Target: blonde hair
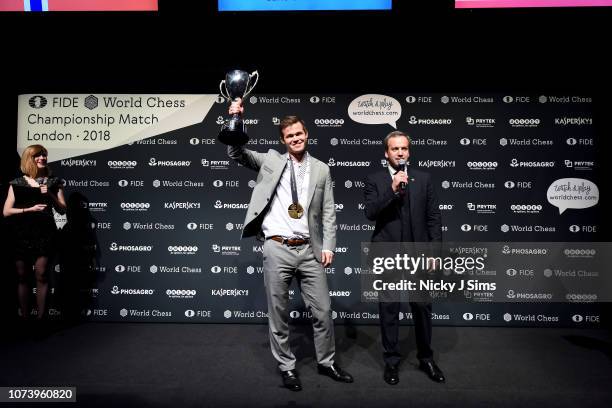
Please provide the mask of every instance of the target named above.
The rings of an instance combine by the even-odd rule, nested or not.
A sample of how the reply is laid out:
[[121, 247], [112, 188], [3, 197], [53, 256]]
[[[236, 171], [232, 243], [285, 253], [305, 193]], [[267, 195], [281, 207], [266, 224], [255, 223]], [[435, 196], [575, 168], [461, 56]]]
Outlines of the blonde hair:
[[22, 154], [21, 159], [20, 168], [23, 173], [28, 176], [33, 178], [40, 177], [45, 177], [50, 176], [50, 171], [48, 167], [46, 167], [43, 169], [39, 169], [36, 164], [34, 158], [41, 154], [48, 155], [47, 149], [44, 146], [36, 144], [38, 145], [31, 145], [25, 148]]

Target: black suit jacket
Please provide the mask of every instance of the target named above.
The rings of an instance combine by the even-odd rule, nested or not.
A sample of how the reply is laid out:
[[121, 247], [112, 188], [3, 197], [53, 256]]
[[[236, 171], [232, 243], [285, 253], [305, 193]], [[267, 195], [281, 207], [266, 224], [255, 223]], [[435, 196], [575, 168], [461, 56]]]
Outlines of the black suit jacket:
[[365, 213], [367, 218], [372, 221], [376, 221], [375, 229], [372, 236], [371, 242], [402, 242], [402, 211], [406, 205], [409, 205], [410, 222], [414, 242], [438, 242], [442, 240], [441, 225], [441, 216], [438, 201], [429, 174], [416, 170], [408, 169], [409, 179], [404, 196], [399, 196], [394, 193], [391, 187], [391, 178], [389, 171], [385, 170], [369, 175], [366, 180], [364, 193], [365, 197]]

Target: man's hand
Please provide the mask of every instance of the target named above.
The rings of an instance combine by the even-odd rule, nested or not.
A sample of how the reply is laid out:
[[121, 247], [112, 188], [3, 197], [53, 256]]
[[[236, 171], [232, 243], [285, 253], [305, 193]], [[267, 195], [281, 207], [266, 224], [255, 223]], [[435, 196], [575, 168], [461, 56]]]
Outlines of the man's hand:
[[232, 115], [237, 114], [243, 115], [241, 114], [244, 112], [244, 108], [242, 105], [242, 99], [238, 97], [238, 100], [232, 102], [229, 108], [228, 114]]
[[408, 174], [403, 171], [399, 171], [398, 173], [393, 176], [392, 184], [392, 188], [395, 193], [399, 190], [401, 182], [408, 183]]
[[322, 265], [324, 268], [330, 265], [331, 265], [332, 261], [333, 261], [334, 253], [332, 252], [326, 251], [322, 251], [322, 256], [321, 254], [322, 261]]

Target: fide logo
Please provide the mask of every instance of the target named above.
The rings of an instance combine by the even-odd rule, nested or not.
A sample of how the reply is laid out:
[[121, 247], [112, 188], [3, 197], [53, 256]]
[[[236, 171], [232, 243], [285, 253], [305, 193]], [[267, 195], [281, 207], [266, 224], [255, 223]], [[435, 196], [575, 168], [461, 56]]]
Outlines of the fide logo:
[[580, 227], [577, 225], [572, 225], [569, 227], [569, 231], [573, 233], [576, 233], [580, 231]]
[[44, 108], [47, 104], [48, 102], [47, 100], [44, 96], [38, 95], [31, 97], [28, 102], [29, 106], [35, 109], [40, 109]]
[[579, 315], [577, 314], [572, 316], [572, 321], [576, 323], [579, 323], [583, 321], [584, 319], [582, 315]]
[[463, 315], [463, 319], [467, 321], [469, 321], [473, 320], [474, 316], [473, 314], [468, 312], [469, 313], [464, 313]]
[[294, 319], [295, 319], [299, 318], [300, 314], [299, 312], [294, 310], [290, 312], [290, 317]]
[[313, 96], [310, 98], [310, 102], [314, 104], [318, 103], [320, 102], [320, 98], [317, 96]]
[[511, 181], [507, 181], [504, 183], [504, 187], [508, 189], [511, 189], [515, 187], [516, 186], [515, 182]]
[[190, 144], [193, 145], [198, 145], [200, 142], [201, 141], [197, 138], [191, 138], [190, 140]]
[[128, 181], [124, 179], [118, 181], [118, 185], [121, 187], [127, 187], [128, 183]]
[[184, 313], [186, 317], [190, 318], [195, 316], [195, 311], [193, 310], [186, 310], [185, 313]]
[[216, 103], [221, 104], [221, 103], [225, 103], [226, 99], [223, 96], [219, 95], [216, 99]]
[[517, 275], [517, 270], [513, 268], [511, 268], [506, 271], [507, 275], [513, 277]]
[[471, 142], [470, 139], [466, 138], [462, 138], [460, 141], [460, 144], [464, 146], [470, 145]]
[[192, 231], [197, 229], [197, 223], [193, 222], [189, 223], [187, 225], [188, 230], [192, 230]]
[[463, 232], [467, 232], [471, 231], [471, 226], [468, 224], [464, 224], [461, 227], [461, 229]]

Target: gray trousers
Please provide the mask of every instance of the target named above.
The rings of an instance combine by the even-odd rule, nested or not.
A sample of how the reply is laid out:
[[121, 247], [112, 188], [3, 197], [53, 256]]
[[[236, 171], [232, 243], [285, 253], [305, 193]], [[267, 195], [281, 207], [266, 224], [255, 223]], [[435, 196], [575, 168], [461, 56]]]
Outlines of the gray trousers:
[[296, 358], [290, 349], [289, 338], [289, 330], [288, 291], [293, 278], [297, 280], [302, 297], [307, 309], [312, 315], [312, 321], [317, 362], [322, 365], [329, 366], [334, 363], [335, 345], [333, 321], [331, 317], [331, 304], [326, 275], [321, 263], [316, 260], [312, 248], [309, 244], [295, 247], [289, 247], [273, 240], [266, 240], [263, 249], [263, 270], [265, 287], [267, 298], [269, 322], [269, 335], [272, 353], [278, 362], [280, 370], [284, 371], [295, 369]]

